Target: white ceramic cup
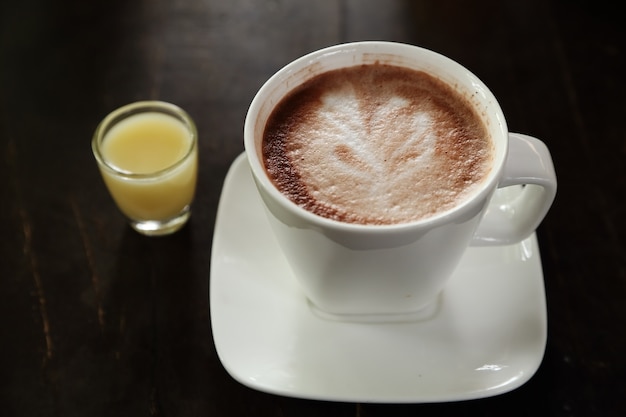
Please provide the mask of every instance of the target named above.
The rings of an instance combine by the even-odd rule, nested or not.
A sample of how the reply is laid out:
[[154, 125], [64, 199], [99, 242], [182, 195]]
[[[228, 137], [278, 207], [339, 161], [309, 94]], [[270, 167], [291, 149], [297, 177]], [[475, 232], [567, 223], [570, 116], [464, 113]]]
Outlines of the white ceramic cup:
[[[292, 62], [280, 70], [264, 84], [251, 103], [244, 126], [244, 142], [250, 168], [276, 238], [306, 296], [317, 310], [335, 316], [351, 318], [360, 316], [409, 314], [420, 310], [437, 298], [469, 245], [505, 245], [521, 241], [533, 233], [548, 211], [556, 194], [556, 177], [551, 157], [546, 146], [538, 139], [508, 132], [504, 116], [496, 99], [484, 84], [468, 70], [452, 60], [434, 52], [411, 45], [386, 42], [359, 42], [337, 45], [311, 53]], [[492, 169], [478, 191], [452, 209], [420, 221], [390, 225], [367, 225], [344, 223], [318, 216], [296, 205], [276, 188], [265, 171], [260, 149], [266, 122], [275, 105], [292, 89], [322, 72], [363, 63], [378, 61], [427, 72], [453, 86], [472, 101], [478, 114], [482, 116], [493, 141], [495, 150]], [[505, 187], [515, 187], [515, 192], [500, 193], [497, 204], [489, 204], [496, 190]]]

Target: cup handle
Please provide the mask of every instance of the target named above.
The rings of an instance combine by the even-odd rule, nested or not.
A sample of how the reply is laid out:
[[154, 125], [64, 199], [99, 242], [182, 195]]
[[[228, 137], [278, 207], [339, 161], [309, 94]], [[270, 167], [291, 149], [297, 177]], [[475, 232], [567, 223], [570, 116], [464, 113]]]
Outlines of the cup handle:
[[550, 152], [543, 142], [533, 137], [516, 133], [509, 133], [509, 149], [499, 185], [474, 235], [471, 246], [487, 246], [513, 244], [521, 241], [532, 234], [544, 218], [552, 204], [556, 195], [557, 185], [556, 176]]

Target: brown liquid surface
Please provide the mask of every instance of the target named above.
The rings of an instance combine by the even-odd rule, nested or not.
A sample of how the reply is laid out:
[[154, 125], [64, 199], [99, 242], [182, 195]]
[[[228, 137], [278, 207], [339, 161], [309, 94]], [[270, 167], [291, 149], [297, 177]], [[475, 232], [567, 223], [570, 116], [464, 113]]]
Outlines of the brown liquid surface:
[[310, 80], [285, 97], [274, 110], [265, 127], [262, 150], [266, 170], [278, 189], [297, 204], [318, 215], [345, 222], [367, 224], [395, 224], [423, 219], [451, 208], [467, 197], [488, 173], [492, 159], [492, 144], [483, 122], [464, 98], [444, 83], [426, 73], [382, 64], [371, 64], [346, 68], [321, 74]]

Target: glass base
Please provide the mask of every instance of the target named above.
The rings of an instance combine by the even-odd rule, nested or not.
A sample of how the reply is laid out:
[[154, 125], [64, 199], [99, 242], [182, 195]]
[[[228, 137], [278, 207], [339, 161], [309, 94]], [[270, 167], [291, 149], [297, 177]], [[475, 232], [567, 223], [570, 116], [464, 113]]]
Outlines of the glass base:
[[190, 206], [186, 206], [177, 216], [163, 221], [157, 220], [141, 220], [143, 221], [133, 220], [129, 221], [132, 228], [139, 233], [148, 236], [162, 236], [171, 234], [182, 228], [186, 224], [191, 214]]

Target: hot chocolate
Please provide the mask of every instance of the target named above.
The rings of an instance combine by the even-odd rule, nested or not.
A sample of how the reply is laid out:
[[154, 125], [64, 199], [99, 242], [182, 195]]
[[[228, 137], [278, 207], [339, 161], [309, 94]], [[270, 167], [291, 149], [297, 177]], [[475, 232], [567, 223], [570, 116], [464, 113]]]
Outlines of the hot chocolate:
[[318, 215], [343, 222], [365, 224], [396, 224], [424, 219], [454, 207], [472, 193], [489, 172], [493, 155], [493, 146], [483, 122], [468, 101], [451, 87], [427, 73], [390, 65], [376, 63], [344, 68], [323, 73], [309, 80], [291, 92], [276, 106], [265, 127], [262, 147], [265, 169], [279, 190], [297, 204]]

